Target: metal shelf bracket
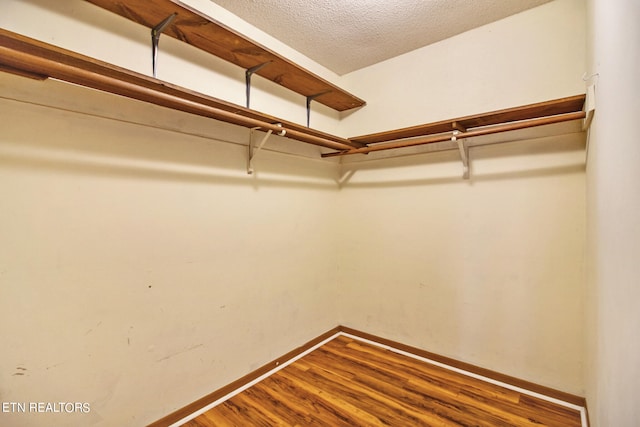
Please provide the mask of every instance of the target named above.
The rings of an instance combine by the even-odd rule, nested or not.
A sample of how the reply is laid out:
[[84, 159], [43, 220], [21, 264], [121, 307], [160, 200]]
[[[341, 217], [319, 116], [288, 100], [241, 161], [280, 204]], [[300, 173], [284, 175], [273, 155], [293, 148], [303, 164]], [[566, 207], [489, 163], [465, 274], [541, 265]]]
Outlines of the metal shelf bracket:
[[246, 107], [250, 109], [250, 97], [251, 83], [251, 79], [252, 75], [273, 61], [269, 61], [256, 65], [250, 68], [245, 71], [246, 96]]
[[[461, 159], [463, 166], [463, 179], [469, 179], [470, 174], [469, 171], [469, 148], [466, 139], [458, 139], [457, 135], [461, 134], [459, 130], [454, 130], [450, 141], [457, 143], [460, 154]], [[454, 121], [454, 127], [457, 125]]]
[[[254, 132], [261, 128], [257, 127], [250, 129], [250, 135], [248, 149], [248, 157], [247, 174], [252, 175], [254, 172], [254, 162], [255, 158], [259, 152], [263, 147], [269, 137], [273, 133], [273, 129], [269, 129], [264, 135], [258, 144], [256, 145], [254, 141]], [[281, 136], [285, 136], [287, 130], [283, 129], [275, 134]], [[278, 123], [277, 126], [282, 127], [282, 123]]]
[[152, 61], [153, 77], [156, 78], [157, 65], [157, 61], [159, 40], [162, 33], [171, 23], [177, 15], [177, 12], [170, 15], [157, 25], [151, 29], [152, 53]]
[[307, 96], [306, 99], [307, 122], [307, 127], [310, 127], [310, 118], [311, 106], [311, 102], [320, 96], [321, 96], [330, 92], [332, 91], [330, 90], [312, 95]]

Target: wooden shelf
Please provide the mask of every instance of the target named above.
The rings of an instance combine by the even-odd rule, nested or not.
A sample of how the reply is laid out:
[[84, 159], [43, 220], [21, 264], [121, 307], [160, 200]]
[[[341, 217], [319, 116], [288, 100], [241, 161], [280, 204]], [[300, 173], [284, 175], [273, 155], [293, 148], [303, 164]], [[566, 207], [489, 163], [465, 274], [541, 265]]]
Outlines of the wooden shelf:
[[324, 154], [323, 157], [329, 157], [353, 154], [364, 154], [376, 151], [388, 150], [448, 141], [454, 136], [458, 139], [463, 139], [565, 122], [584, 119], [587, 115], [583, 110], [585, 94], [569, 97], [475, 115], [451, 119], [383, 132], [348, 138], [351, 142], [364, 144], [364, 147]]
[[251, 128], [256, 127], [277, 132], [285, 129], [287, 137], [319, 146], [341, 150], [363, 146], [345, 139], [261, 113], [230, 103], [138, 73], [5, 30], [0, 28], [0, 70], [34, 78], [43, 79], [48, 77], [158, 105]]
[[255, 73], [306, 97], [323, 93], [314, 100], [338, 111], [343, 111], [366, 105], [364, 101], [253, 41], [213, 20], [200, 12], [171, 0], [85, 0], [96, 5], [150, 28], [153, 28], [173, 13], [178, 13], [176, 17], [163, 33], [192, 45], [246, 69], [268, 62], [269, 64]]
[[459, 128], [468, 130], [474, 128], [545, 117], [582, 111], [585, 100], [585, 95], [579, 95], [512, 108], [425, 124], [394, 130], [348, 138], [352, 141], [367, 144], [372, 144], [402, 139], [450, 132], [456, 129], [453, 124], [457, 123]]

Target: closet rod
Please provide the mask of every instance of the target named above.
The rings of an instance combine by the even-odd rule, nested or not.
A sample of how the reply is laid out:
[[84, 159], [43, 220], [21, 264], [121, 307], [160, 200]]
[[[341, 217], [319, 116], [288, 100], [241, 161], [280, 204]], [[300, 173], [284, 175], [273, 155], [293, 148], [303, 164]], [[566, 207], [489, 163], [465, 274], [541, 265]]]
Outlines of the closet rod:
[[[583, 111], [579, 111], [551, 116], [498, 125], [494, 125], [489, 127], [461, 132], [456, 135], [456, 139], [462, 139], [524, 129], [534, 127], [584, 119], [587, 114]], [[406, 140], [399, 140], [386, 143], [381, 143], [360, 148], [356, 148], [348, 150], [323, 154], [322, 157], [330, 157], [354, 154], [365, 154], [370, 152], [401, 148], [447, 141], [451, 141], [453, 136], [453, 132], [444, 134], [414, 138]]]
[[[5, 70], [15, 69], [23, 73], [44, 76], [162, 106], [251, 128], [260, 128], [266, 131], [280, 132], [285, 129], [287, 137], [308, 143], [337, 150], [349, 150], [355, 146], [348, 139], [333, 137], [335, 140], [325, 138], [309, 133], [265, 121], [244, 115], [238, 113], [258, 115], [260, 114], [238, 106], [226, 104], [220, 100], [192, 91], [82, 55], [5, 30], [0, 28], [0, 66], [4, 65]], [[222, 110], [218, 105], [223, 105], [235, 111]]]

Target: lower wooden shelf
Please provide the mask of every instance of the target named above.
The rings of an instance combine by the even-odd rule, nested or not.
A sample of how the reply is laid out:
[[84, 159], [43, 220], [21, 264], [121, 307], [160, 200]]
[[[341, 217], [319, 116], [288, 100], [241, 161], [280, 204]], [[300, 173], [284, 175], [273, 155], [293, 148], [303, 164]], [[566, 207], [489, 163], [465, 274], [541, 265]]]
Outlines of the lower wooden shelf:
[[474, 115], [372, 134], [349, 138], [353, 142], [363, 143], [364, 147], [324, 154], [323, 157], [341, 156], [351, 154], [365, 154], [370, 152], [394, 149], [447, 141], [453, 138], [464, 139], [493, 134], [584, 119], [587, 114], [582, 110], [585, 103], [585, 95], [577, 95], [538, 103]]

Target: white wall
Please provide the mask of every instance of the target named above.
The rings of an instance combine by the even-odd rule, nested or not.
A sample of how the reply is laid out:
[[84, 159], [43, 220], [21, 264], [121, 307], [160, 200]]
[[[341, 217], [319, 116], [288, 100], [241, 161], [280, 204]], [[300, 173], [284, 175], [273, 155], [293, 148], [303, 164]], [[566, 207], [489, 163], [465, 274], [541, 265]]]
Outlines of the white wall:
[[348, 212], [342, 223], [346, 251], [341, 258], [340, 300], [344, 302], [342, 322], [350, 326], [521, 378], [580, 395], [584, 392], [582, 376], [583, 353], [584, 209], [584, 140], [578, 135], [476, 148], [471, 150], [472, 176], [470, 181], [461, 180], [462, 167], [455, 151], [380, 162], [372, 161], [348, 166], [356, 171], [340, 194], [344, 212]]
[[349, 90], [366, 95], [367, 107], [354, 113], [346, 112], [340, 124], [341, 135], [353, 136], [490, 111], [584, 93], [584, 86], [581, 77], [584, 72], [585, 44], [585, 8], [583, 0], [556, 0], [543, 5], [383, 62], [343, 76], [342, 84]]
[[[0, 136], [0, 334], [3, 343], [0, 361], [0, 402], [89, 402], [90, 414], [0, 414], [0, 424], [15, 426], [84, 426], [145, 425], [201, 397], [334, 327], [338, 314], [333, 304], [337, 281], [333, 210], [337, 197], [334, 164], [262, 151], [256, 161], [257, 176], [246, 175], [246, 129], [139, 104], [75, 87], [63, 91], [53, 82], [37, 82], [1, 73], [0, 77], [2, 130]], [[88, 97], [89, 103], [126, 111], [129, 119], [153, 119], [161, 124], [181, 126], [183, 133], [40, 106], [38, 92], [51, 92], [68, 99]], [[4, 98], [22, 92], [32, 94], [22, 102]]]
[[[381, 154], [344, 158], [341, 172], [349, 178], [340, 195], [347, 216], [342, 224], [346, 250], [341, 259], [341, 300], [347, 302], [342, 312], [345, 324], [505, 373], [570, 392], [583, 395], [583, 325], [585, 217], [583, 136], [573, 135], [471, 149], [471, 182], [461, 181], [462, 167], [457, 150], [379, 161]], [[342, 119], [343, 133], [351, 135], [433, 121], [584, 93], [585, 51], [585, 4], [579, 0], [559, 0], [345, 76], [345, 82], [367, 94], [367, 108]]]
[[587, 172], [588, 204], [588, 335], [586, 376], [587, 380], [587, 398], [592, 424], [596, 427], [618, 426], [629, 427], [638, 425], [640, 410], [637, 404], [637, 397], [640, 393], [640, 312], [638, 308], [640, 272], [640, 224], [637, 213], [640, 208], [639, 172], [640, 148], [633, 133], [627, 133], [640, 114], [640, 84], [637, 79], [640, 66], [640, 3], [634, 0], [589, 0], [589, 38], [590, 74], [598, 74], [593, 80], [596, 86], [596, 112], [590, 134]]

